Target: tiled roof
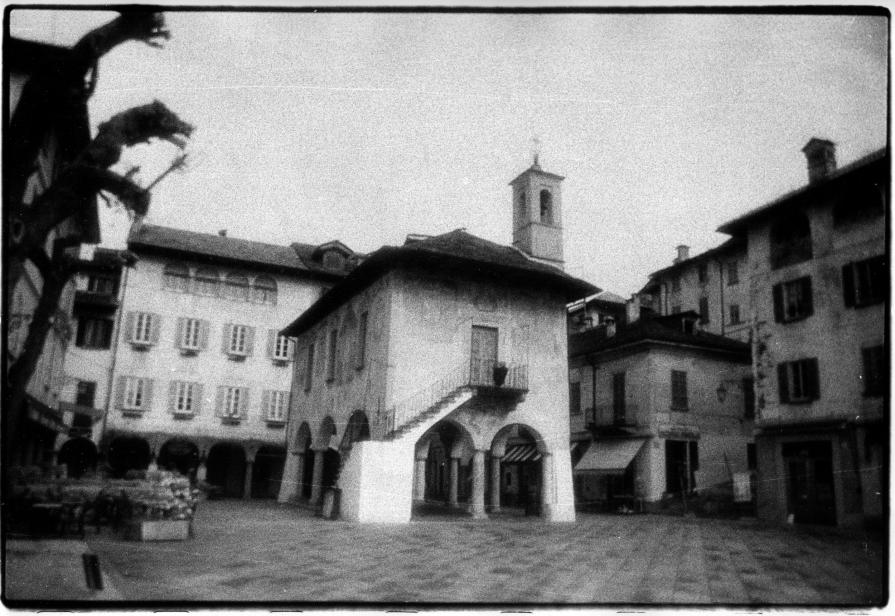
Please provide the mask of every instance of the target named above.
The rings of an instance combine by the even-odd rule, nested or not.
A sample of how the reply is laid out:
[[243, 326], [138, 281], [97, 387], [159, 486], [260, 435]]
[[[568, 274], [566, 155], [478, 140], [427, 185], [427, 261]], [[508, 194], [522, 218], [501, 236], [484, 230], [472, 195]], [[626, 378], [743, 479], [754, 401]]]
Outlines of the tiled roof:
[[505, 280], [521, 281], [535, 289], [552, 288], [563, 294], [567, 301], [600, 292], [597, 287], [569, 275], [557, 268], [531, 260], [515, 248], [500, 245], [478, 237], [461, 230], [456, 230], [445, 234], [411, 242], [400, 247], [386, 246], [374, 252], [346, 278], [334, 287], [283, 331], [294, 336], [308, 329], [359, 291], [395, 267], [405, 266], [435, 270], [441, 272], [460, 272], [487, 277], [496, 281]]
[[748, 362], [750, 355], [750, 346], [745, 343], [715, 334], [704, 332], [686, 333], [680, 328], [671, 326], [668, 319], [654, 317], [642, 319], [626, 327], [619, 327], [613, 337], [607, 337], [605, 328], [596, 328], [582, 333], [572, 334], [569, 338], [569, 356], [573, 357], [594, 352], [606, 351], [641, 342], [669, 343], [725, 352], [739, 355], [741, 360]]
[[[735, 251], [739, 249], [745, 249], [745, 241], [741, 238], [733, 237], [735, 238], [729, 238], [719, 245], [692, 257], [651, 273], [650, 278], [659, 277], [677, 270], [706, 260], [725, 253]], [[648, 288], [651, 283], [647, 283]]]
[[754, 209], [718, 227], [719, 232], [734, 234], [748, 222], [757, 217], [763, 216], [776, 209], [798, 198], [806, 196], [813, 192], [827, 188], [830, 183], [872, 164], [888, 158], [888, 148], [882, 148], [834, 171], [822, 181], [807, 184], [776, 199], [764, 205]]
[[128, 247], [136, 252], [147, 249], [188, 256], [210, 258], [214, 260], [249, 266], [258, 266], [296, 273], [311, 272], [323, 274], [333, 277], [339, 277], [343, 275], [312, 263], [310, 256], [316, 247], [312, 245], [296, 243], [289, 246], [282, 246], [214, 234], [208, 234], [179, 229], [146, 224], [133, 227], [128, 238]]

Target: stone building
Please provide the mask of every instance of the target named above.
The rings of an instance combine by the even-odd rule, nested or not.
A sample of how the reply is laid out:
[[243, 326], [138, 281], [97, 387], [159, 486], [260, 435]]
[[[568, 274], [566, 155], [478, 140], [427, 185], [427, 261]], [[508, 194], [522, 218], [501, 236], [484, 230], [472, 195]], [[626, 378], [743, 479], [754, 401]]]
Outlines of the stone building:
[[755, 466], [752, 439], [754, 413], [749, 348], [747, 344], [698, 329], [699, 314], [691, 311], [664, 316], [634, 316], [623, 324], [609, 323], [569, 337], [570, 393], [570, 418], [577, 503], [583, 507], [613, 510], [623, 506], [632, 509], [655, 509], [665, 497], [679, 497], [731, 485], [736, 473], [745, 473]]
[[885, 410], [889, 379], [888, 347], [885, 333], [889, 272], [886, 248], [886, 208], [889, 200], [890, 162], [888, 150], [878, 151], [838, 169], [833, 142], [812, 138], [803, 150], [808, 160], [808, 184], [721, 226], [719, 230], [748, 245], [745, 282], [749, 291], [757, 410], [756, 433], [760, 478], [758, 494], [759, 515], [766, 520], [848, 525], [882, 516], [886, 500], [888, 420]]
[[460, 230], [433, 237], [411, 235], [403, 246], [380, 248], [282, 332], [297, 339], [287, 465], [280, 500], [300, 499], [317, 505], [330, 486], [341, 489], [341, 514], [345, 519], [367, 522], [408, 522], [414, 508], [433, 503], [466, 510], [478, 518], [506, 507], [525, 507], [555, 521], [574, 519], [567, 405], [566, 303], [596, 293], [598, 289], [561, 271], [560, 177], [544, 172], [535, 164], [512, 182], [516, 247], [500, 246]]
[[293, 352], [292, 342], [278, 333], [290, 316], [314, 302], [325, 289], [343, 277], [357, 257], [339, 241], [317, 246], [298, 244], [279, 246], [227, 237], [225, 233], [211, 235], [137, 223], [128, 237], [128, 250], [138, 259], [130, 272], [120, 300], [121, 324], [113, 350], [112, 396], [101, 447], [114, 473], [154, 466], [173, 468], [218, 487], [225, 496], [276, 497], [282, 471]]

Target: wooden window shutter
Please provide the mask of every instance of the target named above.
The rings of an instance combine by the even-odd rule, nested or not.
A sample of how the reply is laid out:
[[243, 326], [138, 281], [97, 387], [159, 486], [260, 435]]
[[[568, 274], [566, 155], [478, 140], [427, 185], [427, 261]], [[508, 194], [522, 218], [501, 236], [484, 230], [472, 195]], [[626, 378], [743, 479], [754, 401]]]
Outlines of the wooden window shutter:
[[150, 343], [154, 345], [158, 343], [160, 334], [160, 329], [161, 319], [160, 315], [156, 314], [150, 314]]
[[172, 412], [176, 410], [177, 386], [178, 385], [177, 381], [172, 381], [169, 383], [168, 400], [168, 410]]
[[288, 343], [288, 360], [293, 361], [295, 356], [296, 346], [296, 338], [289, 338]]
[[193, 383], [193, 404], [194, 414], [198, 414], [201, 410], [203, 401], [203, 385], [200, 383]]
[[813, 305], [812, 282], [810, 276], [802, 279], [802, 296], [804, 300], [804, 316], [806, 317], [813, 314]]
[[842, 280], [844, 300], [846, 308], [855, 306], [855, 297], [854, 270], [852, 264], [846, 264], [842, 269]]
[[222, 353], [228, 354], [230, 349], [230, 342], [232, 335], [233, 323], [226, 323], [223, 328], [222, 345]]
[[127, 313], [126, 318], [126, 323], [125, 328], [128, 341], [133, 341], [135, 337], [136, 314], [132, 311]]
[[176, 334], [175, 342], [174, 346], [179, 348], [183, 348], [183, 343], [186, 324], [187, 319], [183, 317], [179, 317], [177, 321]]
[[117, 380], [117, 386], [115, 400], [115, 407], [120, 409], [124, 407], [127, 380], [127, 376], [119, 376]]
[[150, 410], [152, 405], [153, 387], [153, 379], [145, 378], [144, 381], [144, 393], [143, 402], [141, 408], [146, 410]]
[[270, 358], [274, 357], [276, 341], [277, 337], [277, 330], [270, 329], [268, 330], [267, 349], [266, 356]]
[[240, 388], [239, 411], [239, 417], [245, 419], [247, 416], [248, 403], [249, 393], [249, 389], [245, 387]]
[[227, 388], [224, 386], [219, 386], [217, 389], [216, 401], [215, 404], [215, 414], [218, 416], [223, 416], [223, 407]]
[[777, 365], [778, 377], [778, 386], [780, 402], [784, 403], [789, 402], [788, 363], [781, 363]]
[[819, 376], [819, 367], [817, 358], [806, 359], [805, 362], [806, 372], [808, 381], [809, 397], [814, 400], [820, 399]]
[[772, 289], [773, 297], [774, 317], [776, 322], [781, 322], [784, 320], [783, 297], [783, 289], [782, 282], [774, 285]]
[[247, 326], [245, 328], [245, 356], [252, 356], [253, 352], [254, 338], [255, 328]]
[[206, 320], [201, 320], [199, 326], [199, 346], [200, 350], [206, 350], [208, 345], [209, 329], [209, 322]]
[[271, 390], [264, 390], [262, 396], [261, 409], [263, 417], [266, 418], [269, 416], [270, 410]]

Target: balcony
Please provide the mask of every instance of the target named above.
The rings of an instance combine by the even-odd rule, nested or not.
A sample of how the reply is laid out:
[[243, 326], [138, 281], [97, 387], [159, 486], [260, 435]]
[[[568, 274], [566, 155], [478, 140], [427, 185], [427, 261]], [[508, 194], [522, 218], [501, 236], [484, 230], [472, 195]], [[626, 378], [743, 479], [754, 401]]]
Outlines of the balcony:
[[477, 362], [473, 360], [470, 365], [469, 376], [466, 384], [476, 389], [478, 395], [491, 397], [520, 399], [528, 390], [528, 366], [519, 364], [506, 364], [502, 362]]
[[638, 404], [626, 403], [623, 412], [617, 413], [612, 404], [598, 405], [594, 408], [586, 408], [585, 413], [585, 424], [588, 430], [595, 436], [629, 435], [644, 434], [649, 432], [649, 426], [645, 423], [638, 420], [640, 412]]
[[75, 308], [102, 309], [113, 311], [118, 308], [119, 302], [116, 296], [110, 293], [80, 290], [75, 293]]

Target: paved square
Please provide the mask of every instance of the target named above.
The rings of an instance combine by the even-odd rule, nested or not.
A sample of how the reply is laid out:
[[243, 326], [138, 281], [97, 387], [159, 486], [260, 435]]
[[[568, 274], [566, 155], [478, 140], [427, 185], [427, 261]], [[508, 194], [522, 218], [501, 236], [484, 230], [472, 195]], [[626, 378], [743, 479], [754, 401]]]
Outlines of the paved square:
[[96, 551], [117, 589], [129, 601], [244, 601], [504, 603], [679, 603], [861, 605], [880, 604], [884, 598], [884, 547], [882, 541], [844, 535], [834, 530], [765, 527], [753, 522], [713, 520], [649, 515], [581, 515], [575, 524], [547, 524], [533, 518], [514, 517], [477, 521], [465, 518], [429, 518], [403, 526], [372, 526], [322, 520], [302, 510], [269, 502], [210, 501], [199, 506], [195, 538], [186, 542], [144, 543], [122, 541], [106, 533], [88, 533], [87, 543]]

